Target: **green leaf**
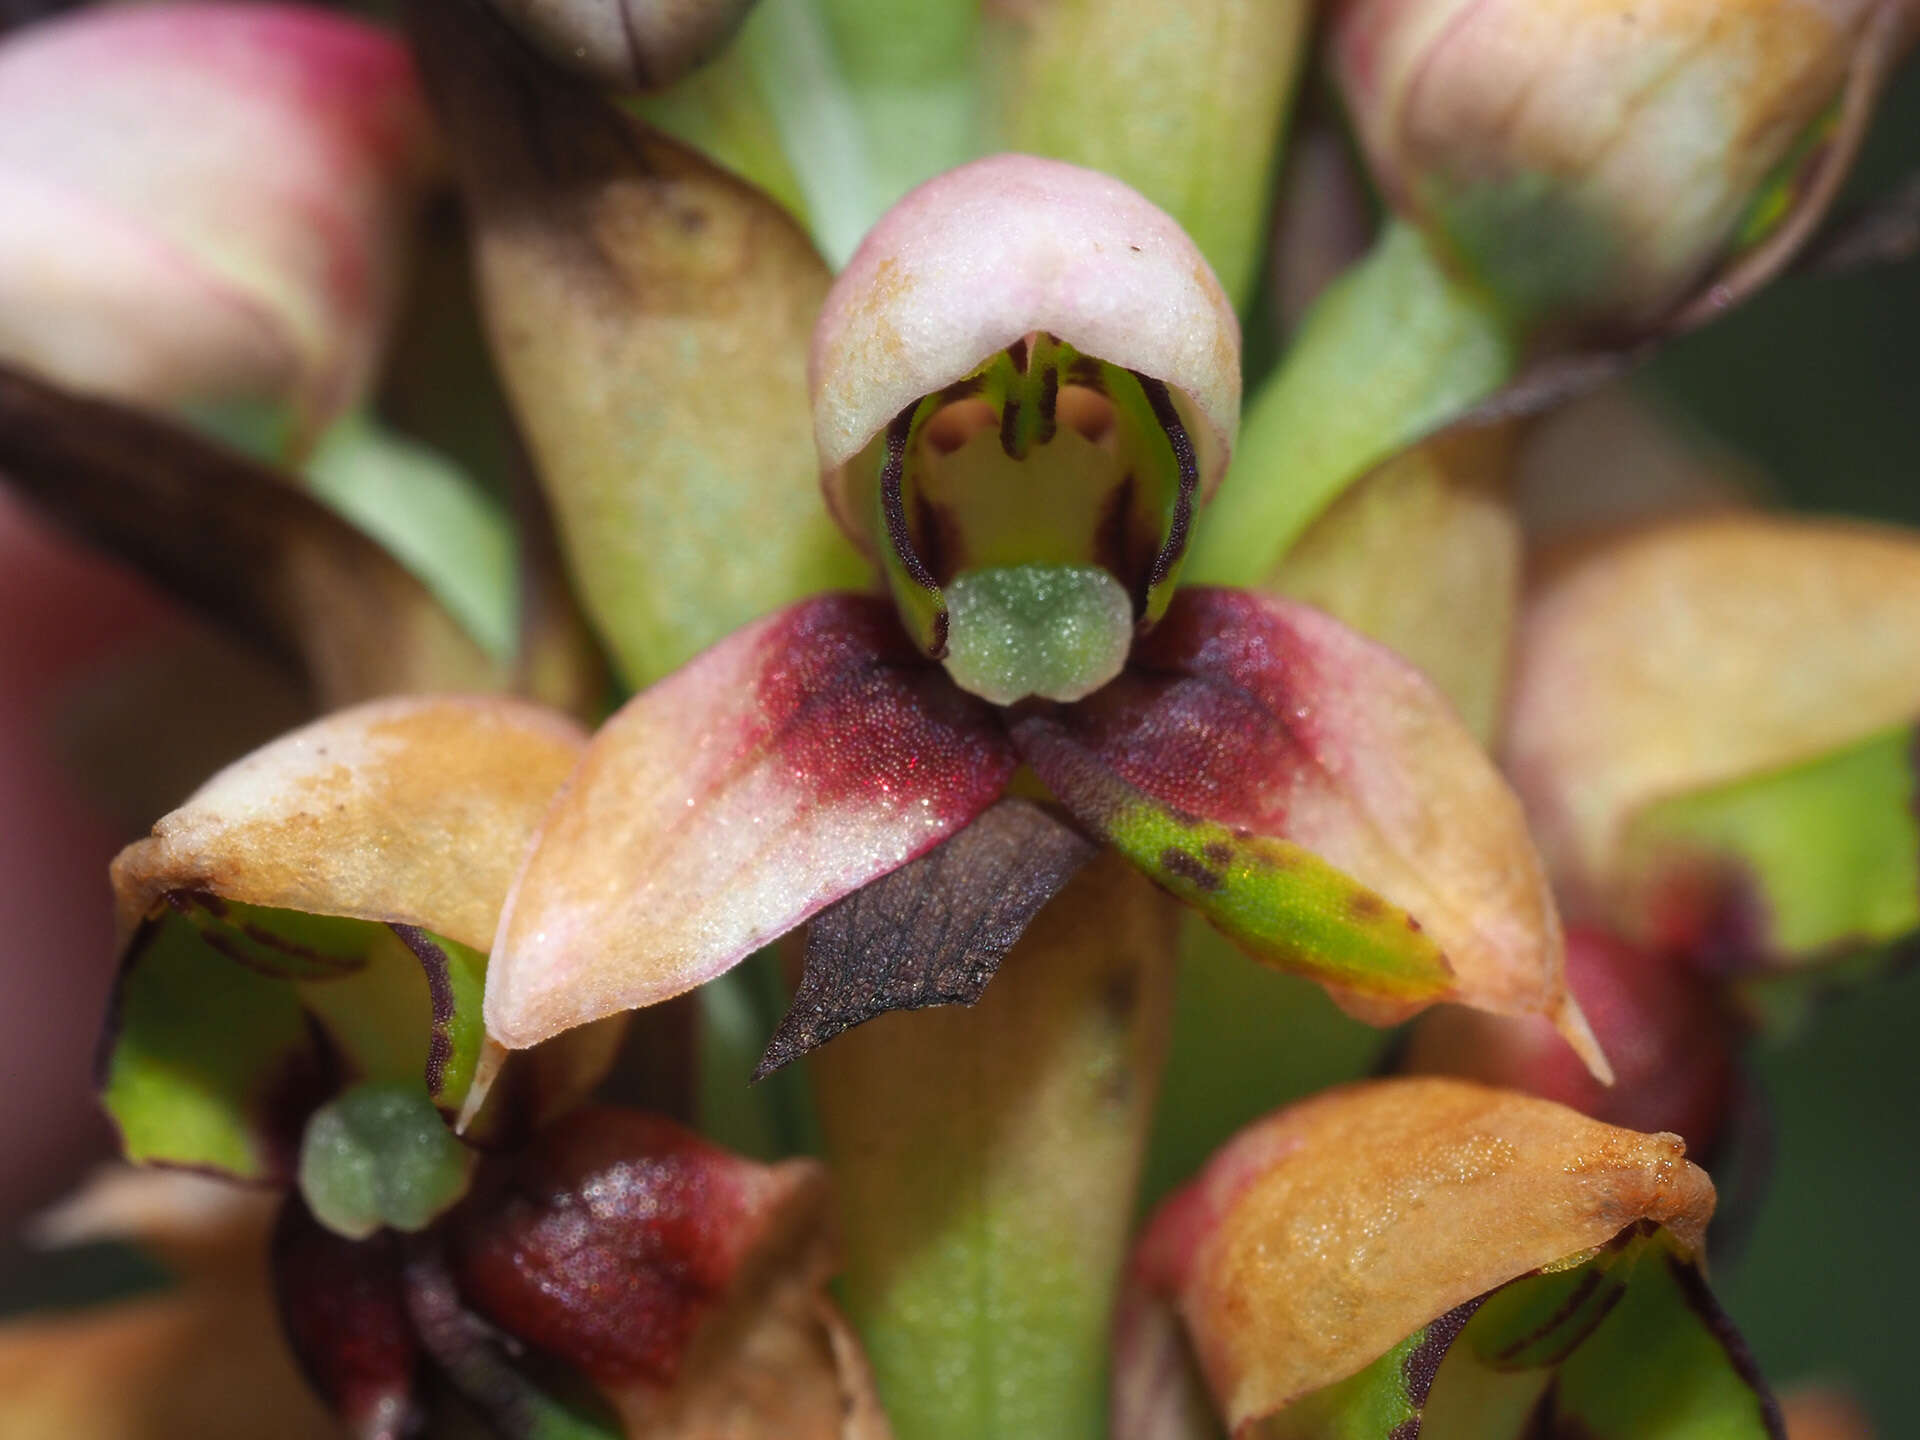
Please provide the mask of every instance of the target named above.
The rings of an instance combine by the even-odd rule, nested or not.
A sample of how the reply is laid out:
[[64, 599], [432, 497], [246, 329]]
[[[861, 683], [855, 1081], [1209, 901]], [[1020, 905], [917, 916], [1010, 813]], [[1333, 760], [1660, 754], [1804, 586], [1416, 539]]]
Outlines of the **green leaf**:
[[479, 286], [494, 357], [554, 514], [569, 568], [584, 607], [628, 685], [642, 688], [755, 617], [820, 590], [864, 583], [866, 569], [821, 506], [806, 378], [808, 338], [828, 285], [827, 270], [794, 221], [769, 199], [537, 59], [485, 11], [457, 5], [416, 7], [421, 54], [473, 219]]
[[736, 41], [775, 121], [811, 218], [815, 241], [834, 268], [841, 266], [884, 211], [915, 185], [982, 154], [977, 78], [979, 40], [977, 7], [968, 0], [924, 0], [906, 7], [888, 0], [762, 0]]
[[1646, 922], [1663, 939], [1671, 925], [1714, 933], [1728, 924], [1759, 932], [1738, 935], [1744, 953], [1782, 965], [1829, 959], [1884, 944], [1920, 928], [1920, 784], [1915, 776], [1918, 736], [1904, 725], [1818, 759], [1650, 804], [1630, 820], [1623, 838], [1623, 863], [1629, 884], [1651, 910]]
[[1007, 149], [1065, 160], [1123, 179], [1174, 217], [1199, 245], [1238, 309], [1247, 305], [1266, 248], [1270, 183], [1312, 8], [1301, 0], [1053, 0], [1047, 4], [986, 6], [987, 91], [1000, 145]]
[[1316, 1392], [1264, 1421], [1256, 1433], [1265, 1440], [1396, 1440], [1413, 1433], [1423, 1440], [1523, 1440], [1526, 1436], [1575, 1434], [1595, 1440], [1784, 1440], [1777, 1409], [1696, 1265], [1667, 1232], [1643, 1221], [1589, 1258], [1523, 1277], [1440, 1318], [1350, 1378]]
[[1249, 400], [1231, 471], [1197, 530], [1186, 579], [1193, 582], [1245, 585], [1263, 581], [1306, 526], [1353, 482], [1406, 445], [1444, 426], [1512, 378], [1517, 358], [1513, 342], [1485, 298], [1450, 275], [1417, 232], [1401, 222], [1388, 226], [1370, 255], [1331, 286], [1310, 311], [1290, 353]]
[[175, 894], [169, 909], [139, 932], [124, 961], [103, 1051], [102, 1097], [130, 1160], [210, 1169], [248, 1180], [288, 1181], [307, 1114], [353, 1078], [404, 1082], [447, 1116], [465, 1100], [483, 1036], [480, 1007], [485, 957], [454, 942], [413, 931], [413, 948], [389, 925], [222, 902], [211, 896]]
[[384, 546], [415, 574], [494, 659], [503, 661], [512, 653], [517, 629], [517, 581], [512, 528], [502, 509], [447, 458], [382, 426], [366, 414], [343, 419], [329, 430], [304, 468], [310, 490]]
[[417, 1080], [356, 1084], [322, 1106], [308, 1119], [301, 1147], [298, 1172], [299, 1190], [316, 1219], [336, 1233], [351, 1239], [363, 1239], [383, 1227], [414, 1233], [423, 1229], [460, 1199], [468, 1185], [474, 1154], [453, 1135]]

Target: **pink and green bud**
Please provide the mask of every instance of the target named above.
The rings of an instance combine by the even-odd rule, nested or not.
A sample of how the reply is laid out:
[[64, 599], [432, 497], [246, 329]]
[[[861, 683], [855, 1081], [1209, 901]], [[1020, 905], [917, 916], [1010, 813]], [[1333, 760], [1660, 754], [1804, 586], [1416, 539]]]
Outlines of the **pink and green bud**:
[[1196, 513], [1223, 474], [1237, 421], [1240, 394], [1238, 325], [1228, 300], [1199, 251], [1173, 221], [1120, 181], [1059, 162], [1001, 155], [960, 168], [919, 187], [881, 220], [833, 287], [816, 330], [810, 366], [815, 432], [829, 501], [844, 530], [878, 560], [911, 636], [965, 688], [1001, 705], [1029, 696], [1078, 700], [1118, 674], [1134, 636], [1165, 612]]
[[0, 357], [67, 385], [157, 409], [228, 418], [269, 415], [280, 450], [297, 455], [362, 396], [371, 379], [396, 296], [404, 240], [430, 157], [429, 125], [406, 48], [378, 29], [327, 11], [273, 4], [192, 3], [98, 8], [17, 32], [0, 47]]
[[1631, 5], [1612, 0], [1345, 0], [1333, 22], [1334, 63], [1364, 147], [1394, 205], [1424, 226], [1445, 257], [1479, 283], [1526, 332], [1632, 334], [1677, 317], [1694, 298], [1709, 311], [1779, 268], [1832, 202], [1914, 10], [1910, 0], [1661, 0]]
[[1542, 577], [1525, 602], [1507, 740], [1509, 766], [1569, 916], [1661, 953], [1736, 973], [1798, 967], [1884, 944], [1920, 929], [1920, 751], [1920, 538], [1892, 528], [1737, 514], [1669, 523], [1585, 551]]
[[1680, 1137], [1615, 1129], [1548, 1102], [1458, 1080], [1376, 1081], [1332, 1091], [1255, 1123], [1222, 1149], [1193, 1183], [1162, 1206], [1141, 1243], [1118, 1325], [1114, 1433], [1123, 1440], [1195, 1440], [1208, 1434], [1206, 1401], [1236, 1440], [1308, 1440], [1328, 1436], [1472, 1435], [1487, 1440], [1565, 1433], [1619, 1440], [1671, 1432], [1784, 1440], [1777, 1409], [1704, 1281], [1702, 1239], [1715, 1199], [1707, 1175], [1686, 1161]]

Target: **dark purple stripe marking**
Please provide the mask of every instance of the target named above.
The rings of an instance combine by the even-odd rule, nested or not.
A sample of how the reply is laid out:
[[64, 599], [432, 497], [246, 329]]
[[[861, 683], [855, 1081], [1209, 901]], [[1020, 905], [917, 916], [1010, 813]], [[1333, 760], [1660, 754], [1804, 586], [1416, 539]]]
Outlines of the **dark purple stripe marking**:
[[1778, 1403], [1761, 1373], [1745, 1341], [1712, 1294], [1698, 1267], [1669, 1254], [1665, 1259], [1686, 1304], [1725, 1352], [1735, 1372], [1754, 1393], [1762, 1422], [1771, 1440], [1789, 1440]]
[[1138, 380], [1158, 422], [1167, 436], [1179, 468], [1179, 487], [1172, 521], [1167, 537], [1153, 563], [1148, 582], [1149, 591], [1165, 582], [1184, 553], [1192, 524], [1195, 498], [1198, 486], [1197, 457], [1190, 438], [1164, 384], [1156, 379], [1131, 371]]
[[[889, 426], [886, 435], [886, 454], [880, 480], [882, 509], [890, 545], [912, 582], [940, 597], [940, 587], [915, 548], [907, 522], [903, 492], [904, 464], [908, 442], [912, 436], [914, 415], [920, 402], [915, 402], [900, 413]], [[938, 660], [945, 654], [948, 620], [943, 602], [934, 624], [930, 657]]]
[[1495, 1360], [1501, 1362], [1510, 1361], [1517, 1355], [1539, 1343], [1568, 1322], [1579, 1309], [1593, 1294], [1602, 1282], [1601, 1271], [1589, 1268], [1561, 1306], [1533, 1330], [1496, 1354]]
[[[1424, 1409], [1442, 1361], [1469, 1321], [1488, 1296], [1482, 1295], [1455, 1307], [1427, 1326], [1425, 1337], [1403, 1361], [1402, 1378], [1409, 1398], [1415, 1409]], [[1411, 1434], [1418, 1435], [1417, 1427]]]
[[451, 964], [446, 952], [426, 931], [414, 925], [390, 922], [390, 928], [420, 962], [428, 985], [432, 1012], [432, 1025], [424, 1074], [429, 1096], [437, 1100], [442, 1093], [447, 1068], [451, 1061], [453, 1050], [452, 1026], [456, 1007], [450, 974]]

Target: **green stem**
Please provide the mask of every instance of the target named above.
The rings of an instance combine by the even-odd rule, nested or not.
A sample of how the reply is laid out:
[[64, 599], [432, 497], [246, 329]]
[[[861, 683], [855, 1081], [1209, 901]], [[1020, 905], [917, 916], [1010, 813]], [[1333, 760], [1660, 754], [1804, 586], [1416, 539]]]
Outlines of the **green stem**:
[[907, 7], [884, 0], [764, 0], [742, 31], [737, 44], [772, 116], [804, 199], [815, 242], [832, 267], [842, 267], [873, 222], [911, 187], [979, 154], [978, 121], [973, 97], [977, 47], [973, 6], [953, 0], [924, 0]]
[[1049, 4], [986, 7], [986, 83], [999, 143], [1006, 149], [1056, 158], [1103, 171], [1128, 182], [1180, 222], [1206, 256], [1237, 307], [1244, 307], [1255, 283], [1266, 239], [1270, 182], [1283, 135], [1286, 108], [1303, 59], [1311, 6], [1301, 0], [1053, 0]]
[[1042, 914], [1007, 959], [978, 1007], [889, 1015], [837, 1039], [812, 1059], [827, 1147], [842, 1208], [845, 1303], [866, 1344], [898, 1440], [1096, 1440], [1104, 1435], [1109, 1327], [1165, 1038], [1176, 915], [1167, 899], [1111, 855], [1095, 861]]
[[1183, 579], [1190, 583], [1253, 584], [1265, 578], [1306, 526], [1349, 486], [1381, 461], [1456, 417], [1511, 379], [1518, 357], [1516, 344], [1488, 299], [1447, 273], [1416, 230], [1393, 221], [1365, 259], [1340, 278], [1316, 303], [1281, 366], [1250, 398], [1229, 477], [1199, 525]]
[[1359, 1078], [1375, 1063], [1385, 1042], [1383, 1032], [1344, 1016], [1317, 984], [1256, 964], [1198, 916], [1184, 917], [1170, 1052], [1152, 1132], [1142, 1190], [1145, 1205], [1152, 1206], [1197, 1174], [1210, 1155], [1240, 1129], [1263, 1115], [1330, 1086]]

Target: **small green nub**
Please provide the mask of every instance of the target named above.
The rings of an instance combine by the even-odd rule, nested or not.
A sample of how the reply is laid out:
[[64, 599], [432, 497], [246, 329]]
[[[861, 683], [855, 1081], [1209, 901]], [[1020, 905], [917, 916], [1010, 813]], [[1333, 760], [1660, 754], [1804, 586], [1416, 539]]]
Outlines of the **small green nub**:
[[950, 617], [948, 673], [960, 688], [998, 705], [1007, 705], [1030, 696], [1065, 702], [1080, 700], [1119, 674], [1131, 644], [1135, 624], [1132, 603], [1117, 579], [1098, 566], [1019, 565], [978, 569], [961, 574], [945, 588]]
[[351, 1239], [362, 1239], [384, 1226], [408, 1232], [421, 1230], [460, 1198], [467, 1186], [472, 1154], [450, 1131], [418, 1081], [364, 1083], [350, 1088], [313, 1113], [304, 1133], [298, 1171], [299, 1189], [315, 1217], [330, 1229]]

